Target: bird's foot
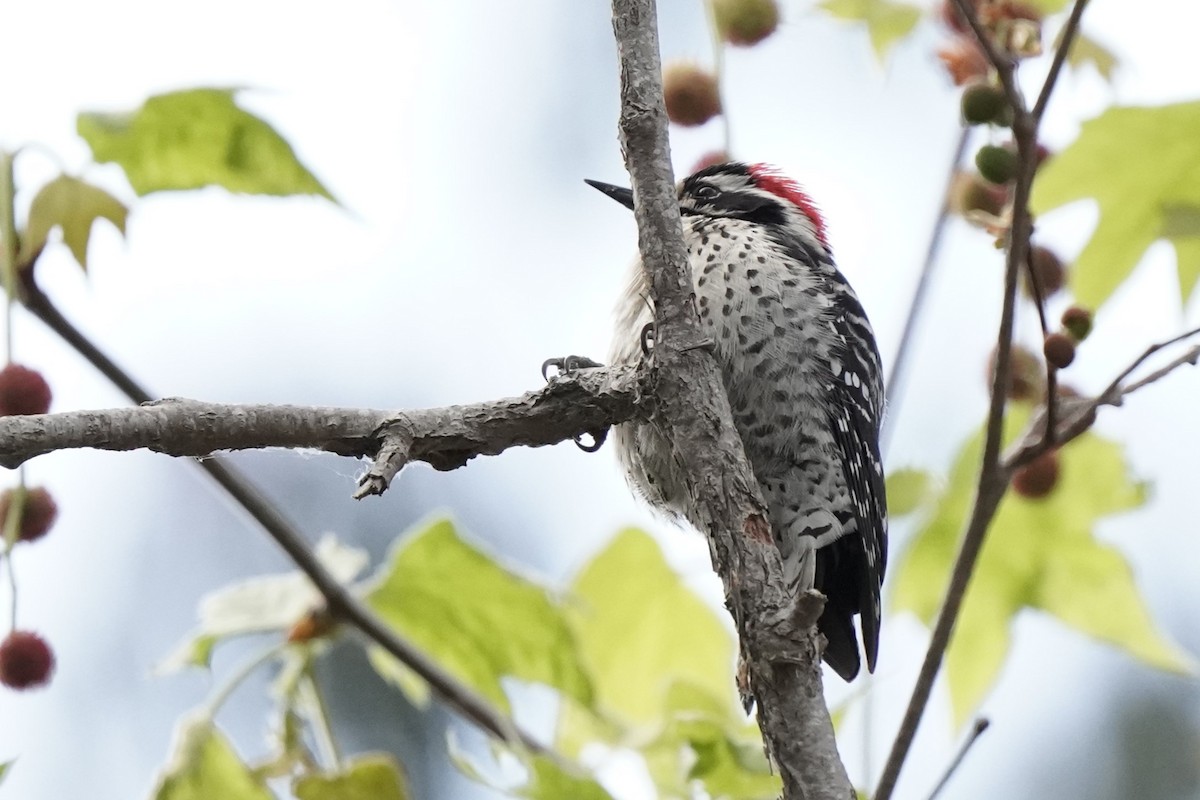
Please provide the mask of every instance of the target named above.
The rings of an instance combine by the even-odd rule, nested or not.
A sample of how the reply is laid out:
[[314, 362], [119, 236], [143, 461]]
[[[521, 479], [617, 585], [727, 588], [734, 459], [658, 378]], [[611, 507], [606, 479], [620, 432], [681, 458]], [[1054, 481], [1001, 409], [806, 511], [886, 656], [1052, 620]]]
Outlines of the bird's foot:
[[566, 374], [581, 369], [597, 368], [604, 365], [585, 356], [569, 355], [568, 356], [551, 358], [543, 362], [540, 373], [547, 382], [551, 379], [550, 368], [556, 369], [558, 375]]
[[[568, 355], [569, 356], [550, 358], [543, 362], [541, 369], [543, 378], [548, 382], [554, 377], [565, 375], [578, 370], [605, 366], [586, 356]], [[585, 452], [592, 453], [598, 451], [607, 439], [608, 427], [602, 429], [575, 436], [573, 440], [577, 447]], [[553, 367], [556, 371], [555, 375], [551, 376], [550, 371]]]

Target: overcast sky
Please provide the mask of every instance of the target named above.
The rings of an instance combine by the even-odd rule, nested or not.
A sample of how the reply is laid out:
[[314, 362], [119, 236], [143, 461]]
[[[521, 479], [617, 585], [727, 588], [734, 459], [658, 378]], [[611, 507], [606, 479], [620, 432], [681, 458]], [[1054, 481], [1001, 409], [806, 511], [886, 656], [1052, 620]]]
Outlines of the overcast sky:
[[[405, 407], [481, 400], [534, 389], [543, 358], [567, 353], [606, 354], [611, 311], [636, 245], [632, 217], [581, 183], [583, 179], [625, 180], [616, 136], [617, 80], [608, 6], [596, 0], [489, 2], [211, 2], [204, 5], [116, 1], [8, 4], [0, 62], [0, 145], [41, 144], [17, 162], [23, 209], [37, 184], [64, 167], [130, 195], [115, 167], [91, 167], [73, 124], [78, 110], [125, 110], [154, 93], [196, 86], [249, 87], [241, 102], [275, 124], [346, 208], [313, 199], [236, 198], [217, 190], [137, 200], [123, 241], [103, 224], [95, 231], [87, 280], [58, 247], [39, 264], [40, 281], [72, 318], [145, 383], [160, 393], [213, 400]], [[165, 757], [172, 721], [206, 696], [200, 676], [152, 678], [149, 671], [193, 623], [196, 600], [208, 589], [243, 576], [288, 568], [282, 556], [188, 465], [147, 454], [66, 453], [38, 460], [29, 479], [52, 488], [63, 515], [48, 540], [20, 554], [21, 624], [45, 632], [58, 653], [59, 671], [50, 689], [22, 696], [0, 691], [0, 759], [20, 757], [4, 790], [14, 798], [88, 795], [99, 800], [142, 796]], [[800, 180], [826, 213], [833, 249], [875, 323], [885, 360], [893, 354], [957, 134], [957, 98], [933, 54], [943, 31], [927, 23], [881, 67], [862, 33], [784, 0], [785, 24], [763, 47], [729, 53], [726, 95], [736, 156], [774, 163]], [[655, 520], [628, 495], [610, 449], [589, 457], [564, 444], [549, 450], [512, 452], [446, 476], [415, 468], [386, 497], [355, 506], [349, 498], [357, 465], [334, 457], [282, 454], [248, 459], [265, 486], [277, 486], [311, 535], [331, 528], [352, 541], [362, 529], [375, 549], [429, 510], [450, 507], [470, 532], [547, 581], [561, 583], [618, 527], [632, 523], [652, 528], [686, 578], [720, 604], [703, 543]], [[1016, 652], [984, 709], [996, 723], [957, 779], [955, 796], [984, 796], [1003, 779], [1006, 797], [1047, 790], [1078, 797], [1112, 750], [1108, 698], [1119, 691], [1180, 691], [1183, 683], [1163, 678], [1047, 619], [1029, 615], [1017, 625]], [[1185, 372], [1101, 417], [1100, 430], [1125, 442], [1136, 473], [1155, 480], [1151, 505], [1103, 525], [1099, 534], [1128, 554], [1156, 616], [1174, 636], [1199, 653], [1195, 484], [1200, 417], [1191, 412], [1200, 378]], [[892, 464], [941, 469], [984, 415], [984, 366], [999, 305], [1000, 258], [979, 233], [953, 223], [920, 334], [907, 396], [893, 410]], [[1084, 28], [1128, 62], [1110, 88], [1090, 70], [1065, 76], [1046, 125], [1047, 143], [1061, 147], [1103, 106], [1194, 99], [1200, 91], [1194, 70], [1179, 67], [1192, 48], [1197, 15], [1192, 3], [1093, 1]], [[1176, 334], [1197, 313], [1180, 314], [1171, 249], [1158, 244], [1105, 313], [1069, 376], [1082, 389], [1098, 390], [1146, 344]], [[121, 405], [124, 399], [24, 314], [14, 332], [17, 359], [44, 370], [55, 392], [55, 410]], [[870, 735], [876, 770], [910, 688], [926, 635], [914, 621], [898, 616], [886, 624]], [[957, 741], [943, 703], [934, 705], [899, 796], [924, 797]], [[711, 57], [699, 2], [663, 2], [663, 46], [667, 57]], [[1044, 220], [1040, 236], [1069, 256], [1080, 248], [1096, 213], [1084, 204]], [[719, 124], [673, 134], [677, 173], [720, 144]], [[853, 770], [862, 769], [862, 720], [854, 715], [842, 744]], [[262, 714], [239, 728], [239, 745], [257, 746]], [[626, 798], [648, 796], [630, 773], [621, 778]], [[1024, 315], [1021, 336], [1035, 342], [1033, 316]], [[893, 559], [908, 532], [897, 525]]]

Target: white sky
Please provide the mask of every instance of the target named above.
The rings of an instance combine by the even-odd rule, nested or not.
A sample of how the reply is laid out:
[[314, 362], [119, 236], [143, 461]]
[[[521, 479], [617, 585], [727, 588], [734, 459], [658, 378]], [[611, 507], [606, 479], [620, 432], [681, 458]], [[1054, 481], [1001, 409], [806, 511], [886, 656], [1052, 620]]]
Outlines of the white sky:
[[[583, 178], [623, 180], [616, 134], [616, 74], [607, 5], [596, 0], [414, 3], [212, 2], [200, 6], [115, 0], [8, 4], [0, 63], [0, 145], [40, 142], [72, 172], [85, 168], [88, 152], [73, 133], [76, 111], [129, 109], [156, 92], [195, 86], [254, 86], [242, 101], [276, 125], [350, 213], [319, 201], [233, 198], [217, 190], [136, 202], [125, 243], [102, 225], [93, 237], [91, 277], [85, 281], [63, 251], [46, 253], [38, 276], [61, 306], [135, 375], [162, 393], [222, 401], [289, 402], [406, 407], [478, 400], [533, 389], [543, 358], [562, 353], [606, 354], [610, 311], [635, 246], [632, 220], [581, 183]], [[284, 566], [280, 555], [186, 467], [154, 456], [72, 453], [39, 460], [30, 479], [50, 485], [62, 509], [61, 524], [45, 542], [20, 554], [21, 623], [45, 632], [59, 653], [59, 672], [50, 690], [28, 695], [0, 694], [0, 759], [20, 755], [6, 789], [12, 797], [70, 796], [83, 787], [98, 800], [143, 794], [164, 757], [171, 720], [204, 697], [198, 678], [146, 678], [152, 665], [192, 623], [195, 599], [217, 583]], [[942, 31], [927, 25], [882, 68], [873, 61], [864, 35], [784, 0], [785, 24], [762, 48], [729, 53], [726, 91], [738, 156], [776, 163], [802, 181], [826, 213], [835, 251], [873, 319], [886, 359], [893, 353], [956, 133], [957, 99], [932, 54]], [[261, 460], [322, 484], [343, 507], [311, 509], [316, 525], [328, 514], [408, 517], [444, 496], [471, 531], [538, 573], [559, 581], [622, 524], [654, 528], [681, 570], [711, 598], [717, 594], [702, 543], [655, 522], [629, 498], [609, 451], [589, 458], [566, 445], [478, 462], [451, 476], [416, 471], [372, 509], [349, 508], [353, 463], [297, 456]], [[1096, 726], [1115, 681], [1152, 684], [1159, 677], [1043, 618], [1019, 623], [1015, 656], [985, 708], [996, 724], [958, 777], [957, 792], [980, 795], [1069, 735], [1059, 771], [1087, 764], [1100, 752], [1074, 732]], [[1127, 443], [1136, 472], [1156, 479], [1153, 504], [1102, 527], [1103, 538], [1122, 543], [1163, 626], [1197, 650], [1196, 542], [1194, 497], [1200, 422], [1184, 405], [1200, 388], [1196, 374], [1181, 374], [1100, 420], [1103, 430]], [[1001, 263], [982, 236], [953, 224], [897, 420], [893, 462], [940, 469], [984, 414], [983, 364], [993, 336]], [[1080, 122], [1111, 102], [1144, 104], [1196, 98], [1200, 85], [1188, 63], [1197, 16], [1192, 3], [1093, 1], [1084, 28], [1129, 62], [1112, 88], [1089, 72], [1064, 77], [1045, 132], [1052, 146], [1068, 142]], [[1182, 329], [1169, 249], [1158, 245], [1104, 315], [1069, 376], [1079, 387], [1097, 389], [1146, 344]], [[121, 397], [24, 315], [15, 335], [18, 358], [47, 372], [59, 410], [120, 405]], [[913, 622], [890, 619], [878, 677], [873, 732], [876, 768], [911, 685], [925, 636]], [[899, 797], [923, 797], [948, 759], [954, 739], [942, 706], [930, 713]], [[675, 0], [661, 9], [666, 56], [709, 58], [700, 4]], [[1095, 214], [1082, 206], [1043, 221], [1043, 239], [1073, 254]], [[716, 124], [674, 137], [677, 172], [720, 143]], [[20, 158], [18, 180], [30, 188], [57, 169], [41, 148]], [[861, 724], [852, 718], [844, 746], [854, 770], [861, 766]], [[113, 167], [91, 167], [84, 175], [123, 191]]]

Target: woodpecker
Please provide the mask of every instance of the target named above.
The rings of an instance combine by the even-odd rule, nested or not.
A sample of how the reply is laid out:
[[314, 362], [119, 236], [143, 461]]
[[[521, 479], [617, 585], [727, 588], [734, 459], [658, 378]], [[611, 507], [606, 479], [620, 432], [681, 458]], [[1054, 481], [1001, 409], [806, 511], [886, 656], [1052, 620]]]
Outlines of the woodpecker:
[[[881, 361], [870, 324], [855, 293], [835, 265], [819, 210], [800, 186], [768, 165], [729, 162], [706, 167], [682, 181], [677, 191], [700, 321], [712, 342], [736, 428], [765, 501], [790, 590], [798, 593], [815, 587], [828, 599], [817, 626], [827, 641], [823, 659], [847, 682], [859, 673], [861, 656], [852, 618], [859, 615], [868, 671], [876, 665], [880, 620], [880, 593], [887, 553], [887, 511], [879, 438], [884, 402]], [[651, 423], [625, 423], [614, 428], [618, 456], [634, 489], [656, 508], [693, 521], [691, 501], [666, 439]], [[635, 263], [618, 308], [611, 364], [633, 364], [643, 357], [645, 332], [654, 320], [648, 284], [640, 261]], [[631, 190], [590, 180], [589, 184], [632, 210]]]

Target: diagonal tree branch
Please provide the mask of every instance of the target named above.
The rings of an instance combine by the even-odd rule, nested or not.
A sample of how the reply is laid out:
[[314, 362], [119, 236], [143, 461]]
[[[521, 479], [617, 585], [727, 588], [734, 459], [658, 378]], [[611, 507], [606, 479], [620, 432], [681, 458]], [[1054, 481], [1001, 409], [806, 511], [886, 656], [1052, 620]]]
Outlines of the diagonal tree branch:
[[[1006, 263], [1003, 299], [981, 465], [974, 498], [943, 602], [932, 631], [930, 643], [876, 791], [875, 800], [887, 800], [892, 796], [901, 770], [908, 755], [948, 647], [980, 552], [996, 511], [1007, 490], [1011, 472], [1001, 458], [1002, 435], [1011, 365], [1017, 279], [1029, 251], [1033, 222], [1028, 206], [1037, 160], [1038, 117], [1029, 111], [1015, 79], [1016, 62], [1011, 54], [1001, 51], [981, 22], [975, 4], [969, 0], [954, 0], [998, 75], [1013, 113], [1012, 132], [1017, 147], [1018, 167], [1013, 193], [1012, 217], [1006, 241]], [[1070, 46], [1069, 35], [1059, 45]]]
[[1067, 59], [1074, 41], [1078, 34], [1082, 15], [1087, 5], [1088, 0], [1075, 0], [1074, 4], [1067, 21], [1062, 31], [1049, 69], [1032, 111], [1035, 121], [1039, 123], [1043, 117], [1062, 67]]
[[780, 771], [787, 800], [845, 800], [854, 794], [837, 751], [832, 725], [824, 700], [815, 625], [822, 606], [820, 596], [790, 597], [784, 584], [779, 553], [773, 541], [758, 488], [733, 425], [724, 388], [696, 314], [692, 284], [672, 182], [654, 0], [613, 0], [613, 17], [621, 74], [620, 138], [633, 188], [641, 258], [651, 285], [656, 327], [651, 376], [655, 404], [651, 422], [662, 427], [679, 463], [686, 465], [695, 518], [689, 521], [705, 533], [738, 630], [767, 750]]
[[[381, 431], [407, 419], [403, 414], [353, 409], [306, 409], [295, 407], [230, 407], [179, 400], [152, 402], [150, 393], [63, 316], [35, 282], [36, 258], [21, 271], [21, 298], [25, 306], [133, 400], [150, 406], [112, 411], [0, 418], [0, 464], [16, 464], [52, 450], [79, 447], [114, 449], [150, 448], [167, 453], [169, 444], [183, 451], [174, 455], [204, 455], [213, 451], [259, 446], [295, 446], [327, 449], [345, 454], [368, 454]], [[444, 469], [485, 452], [499, 452], [512, 444], [552, 444], [524, 433], [524, 425], [501, 410], [529, 404], [529, 414], [549, 417], [546, 424], [567, 423], [582, 411], [583, 426], [560, 437], [557, 442], [620, 420], [625, 413], [645, 413], [636, 407], [640, 396], [634, 375], [614, 370], [556, 379], [546, 389], [509, 401], [416, 412], [417, 422], [446, 424], [426, 440], [409, 444], [425, 448], [421, 457]], [[319, 590], [332, 617], [353, 626], [424, 679], [443, 702], [482, 729], [508, 743], [537, 752], [542, 747], [484, 699], [386, 626], [361, 600], [345, 589], [320, 563], [297, 527], [226, 459], [210, 458], [197, 462], [268, 533]], [[596, 390], [580, 401], [574, 394]], [[253, 423], [263, 423], [267, 430], [257, 430]], [[523, 439], [504, 444], [503, 437]], [[602, 410], [604, 419], [589, 419]], [[303, 432], [288, 430], [294, 424]]]

